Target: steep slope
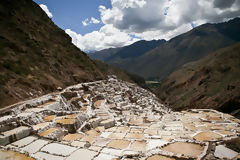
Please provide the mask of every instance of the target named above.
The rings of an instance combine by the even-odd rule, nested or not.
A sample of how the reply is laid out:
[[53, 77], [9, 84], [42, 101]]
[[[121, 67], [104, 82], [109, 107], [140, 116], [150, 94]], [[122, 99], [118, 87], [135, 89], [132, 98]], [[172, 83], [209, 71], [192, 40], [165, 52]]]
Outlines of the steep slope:
[[188, 62], [197, 60], [218, 49], [226, 47], [240, 41], [240, 18], [236, 18], [225, 23], [213, 24], [205, 24], [195, 28], [187, 33], [180, 35], [174, 38], [145, 54], [139, 57], [129, 60], [121, 61], [121, 65], [117, 65], [129, 71], [142, 76], [148, 79], [154, 79], [161, 80], [166, 77], [171, 73], [184, 64]]
[[138, 57], [151, 50], [166, 42], [165, 40], [154, 40], [150, 41], [140, 40], [142, 41], [138, 41], [130, 45], [123, 47], [117, 48], [113, 48], [107, 49], [93, 53], [89, 54], [89, 56], [93, 59], [101, 60], [107, 63], [111, 64], [115, 64], [122, 67], [123, 68], [125, 68], [121, 66], [122, 61], [131, 61], [131, 59]]
[[94, 60], [94, 61], [101, 72], [105, 74], [103, 75], [117, 75], [118, 78], [125, 81], [129, 82], [134, 83], [143, 88], [148, 89], [147, 84], [145, 82], [144, 78], [134, 74], [130, 73], [125, 70], [123, 70], [118, 67], [108, 64], [107, 64], [103, 62], [98, 60]]
[[63, 87], [79, 82], [90, 81], [104, 78], [104, 75], [97, 68], [95, 64], [86, 54], [82, 52], [71, 43], [71, 39], [64, 31], [57, 27], [39, 6], [30, 0], [2, 0], [0, 3], [0, 106], [8, 105], [27, 98], [34, 97], [50, 92], [55, 91], [58, 86]]
[[171, 74], [161, 85], [156, 92], [159, 97], [166, 102], [170, 104], [173, 109], [177, 110], [193, 108], [211, 108], [230, 113], [240, 116], [240, 43], [231, 46], [217, 51], [210, 54], [206, 57], [200, 60], [186, 64], [178, 70]]

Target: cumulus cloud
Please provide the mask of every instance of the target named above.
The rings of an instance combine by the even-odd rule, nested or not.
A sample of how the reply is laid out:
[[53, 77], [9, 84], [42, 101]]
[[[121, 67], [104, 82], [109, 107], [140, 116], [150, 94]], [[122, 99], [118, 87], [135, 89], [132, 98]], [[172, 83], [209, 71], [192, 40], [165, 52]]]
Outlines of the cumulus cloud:
[[192, 0], [150, 0], [144, 1], [145, 3], [141, 5], [132, 4], [130, 0], [127, 3], [123, 0], [112, 0], [112, 8], [107, 8], [103, 6], [100, 6], [99, 9], [103, 23], [106, 24], [112, 24], [114, 27], [124, 31], [125, 32], [142, 36], [144, 40], [146, 36], [149, 37], [147, 33], [151, 33], [155, 32], [155, 36], [153, 38], [159, 37], [159, 32], [162, 38], [168, 39], [179, 34], [191, 29], [191, 24], [200, 25], [207, 22], [220, 22], [240, 15], [240, 8], [237, 2], [238, 0], [200, 0], [196, 1]]
[[106, 48], [119, 47], [125, 46], [135, 42], [139, 40], [139, 39], [131, 37], [132, 36], [128, 34], [123, 32], [115, 28], [110, 24], [109, 25], [105, 25], [98, 31], [94, 31], [85, 35], [78, 34], [75, 32], [69, 29], [66, 29], [65, 31], [72, 39], [72, 43], [81, 49], [85, 51], [96, 51], [101, 50]]
[[101, 22], [97, 19], [93, 17], [91, 17], [90, 21], [88, 18], [82, 21], [83, 26], [87, 26], [91, 24], [97, 24]]
[[222, 9], [231, 7], [235, 1], [236, 0], [214, 0], [214, 7]]
[[52, 18], [54, 16], [52, 14], [49, 10], [47, 6], [43, 4], [38, 5], [42, 8], [42, 9], [48, 16], [48, 17]]
[[[95, 37], [103, 42], [97, 42], [102, 46], [97, 48], [107, 48], [111, 46], [117, 47], [120, 44], [127, 44], [130, 42], [123, 42], [124, 40], [132, 42], [130, 36], [133, 35], [141, 38], [146, 40], [159, 39], [164, 39], [168, 40], [195, 27], [205, 23], [210, 22], [214, 23], [228, 20], [232, 18], [240, 16], [240, 0], [111, 0], [112, 7], [108, 8], [104, 6], [99, 6], [99, 9], [101, 20], [104, 25], [99, 31], [95, 31], [82, 37], [88, 37], [90, 34], [92, 39], [99, 34], [101, 34], [102, 39]], [[116, 43], [114, 40], [110, 41], [109, 38], [116, 37], [112, 35], [108, 37], [103, 28], [110, 28], [107, 26], [111, 26], [111, 29], [117, 31], [118, 34], [124, 35], [129, 38], [121, 39], [121, 43]], [[80, 41], [85, 48], [91, 48], [91, 44], [86, 44], [87, 39], [84, 44]], [[85, 45], [89, 46], [85, 47]]]

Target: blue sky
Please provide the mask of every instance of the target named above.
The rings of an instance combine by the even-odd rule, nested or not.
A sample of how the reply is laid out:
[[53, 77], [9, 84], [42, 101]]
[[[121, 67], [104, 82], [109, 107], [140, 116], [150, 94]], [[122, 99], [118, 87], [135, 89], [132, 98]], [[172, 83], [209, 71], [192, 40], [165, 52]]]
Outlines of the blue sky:
[[[180, 34], [187, 32], [193, 28], [205, 23], [216, 23], [225, 21], [240, 16], [240, 0], [35, 0], [54, 22], [57, 25], [64, 30], [72, 39], [73, 44], [82, 50], [87, 52], [100, 50], [108, 48], [120, 47], [128, 45], [140, 40], [164, 39], [168, 40]], [[86, 25], [83, 25], [84, 20]]]
[[95, 30], [99, 30], [103, 25], [103, 23], [95, 24], [85, 27], [82, 25], [82, 21], [88, 18], [94, 17], [95, 18], [99, 20], [100, 20], [100, 15], [98, 9], [99, 6], [102, 5], [107, 7], [110, 8], [111, 6], [110, 0], [33, 0], [38, 4], [45, 4], [53, 15], [52, 19], [56, 25], [57, 25], [64, 30], [66, 29], [70, 29], [75, 31], [76, 32], [81, 34], [85, 34], [91, 32]]

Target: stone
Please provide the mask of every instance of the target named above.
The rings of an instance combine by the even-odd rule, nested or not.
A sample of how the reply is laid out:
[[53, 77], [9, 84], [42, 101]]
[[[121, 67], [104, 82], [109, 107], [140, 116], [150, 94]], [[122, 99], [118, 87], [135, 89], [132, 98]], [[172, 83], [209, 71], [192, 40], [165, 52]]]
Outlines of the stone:
[[0, 150], [0, 159], [3, 160], [34, 160], [34, 158], [29, 157], [23, 154], [17, 152], [2, 150]]
[[2, 136], [0, 136], [0, 145], [5, 145], [9, 143], [14, 142], [18, 140], [28, 136], [32, 131], [32, 129], [28, 127], [23, 126], [19, 126], [21, 127], [15, 128], [13, 129], [2, 133]]
[[235, 135], [235, 133], [230, 131], [220, 130], [221, 131], [216, 131], [219, 133], [226, 136], [231, 136]]
[[122, 152], [122, 156], [131, 157], [137, 156], [140, 154], [138, 152], [130, 150], [125, 150]]
[[93, 159], [96, 160], [114, 160], [112, 159], [116, 158], [118, 157], [107, 154], [101, 153], [95, 158]]
[[51, 115], [44, 118], [45, 123], [46, 122], [50, 122], [54, 120], [56, 116], [55, 115]]
[[93, 144], [96, 140], [96, 138], [94, 137], [88, 136], [84, 136], [81, 140], [81, 141], [90, 142], [88, 143]]
[[22, 149], [22, 150], [27, 152], [31, 154], [38, 152], [42, 147], [49, 143], [49, 141], [48, 140], [44, 140], [41, 139], [37, 140], [31, 143], [23, 148]]
[[97, 152], [100, 152], [102, 149], [102, 147], [96, 146], [90, 146], [89, 149], [90, 150]]
[[101, 120], [100, 125], [105, 127], [105, 129], [107, 129], [115, 126], [115, 121], [113, 119], [110, 119], [106, 120], [102, 121]]
[[93, 145], [103, 147], [107, 145], [110, 141], [110, 139], [100, 138], [96, 140]]
[[153, 135], [158, 135], [158, 130], [156, 129], [148, 129], [144, 130], [145, 135], [146, 134]]
[[51, 128], [43, 132], [39, 133], [39, 136], [55, 140], [61, 140], [67, 133], [67, 131], [61, 128]]
[[159, 155], [152, 155], [154, 156], [150, 156], [150, 157], [146, 159], [149, 160], [176, 160], [174, 158], [170, 158], [165, 156]]
[[134, 151], [141, 152], [145, 152], [146, 150], [146, 141], [135, 141], [130, 145], [130, 149]]
[[95, 130], [98, 132], [104, 132], [105, 130], [106, 129], [102, 126], [98, 126], [100, 127], [96, 127]]
[[61, 140], [66, 141], [71, 141], [80, 140], [83, 136], [83, 134], [76, 133], [74, 134], [69, 134], [62, 138], [64, 139]]
[[116, 132], [125, 133], [129, 132], [130, 128], [128, 127], [117, 127], [116, 130]]
[[111, 132], [102, 132], [100, 136], [100, 137], [107, 138], [113, 133]]
[[98, 108], [106, 101], [104, 100], [99, 100], [95, 102], [94, 105], [97, 109]]
[[91, 146], [89, 142], [73, 141], [71, 144], [72, 146], [77, 147], [83, 148], [87, 148]]
[[175, 142], [173, 143], [168, 145], [162, 148], [163, 151], [166, 151], [171, 152], [175, 154], [181, 154], [185, 156], [190, 157], [196, 158], [203, 153], [204, 147], [198, 144], [183, 142]]
[[132, 118], [130, 119], [129, 124], [139, 126], [137, 125], [142, 125], [144, 123], [144, 119], [143, 118], [139, 118], [135, 117], [137, 118]]
[[79, 158], [85, 160], [92, 160], [97, 154], [97, 152], [92, 151], [85, 149], [79, 149], [77, 150], [70, 155], [70, 156], [65, 159], [68, 160], [79, 160]]
[[218, 145], [218, 147], [217, 145], [214, 153], [214, 156], [221, 159], [231, 159], [235, 158], [238, 154], [238, 153], [222, 145]]
[[91, 119], [88, 121], [89, 123], [92, 127], [93, 128], [94, 128], [98, 127], [102, 119], [99, 117]]
[[33, 126], [32, 126], [34, 131], [44, 130], [45, 128], [49, 127], [50, 123], [48, 122], [43, 122], [45, 123], [40, 123]]
[[144, 138], [143, 134], [135, 133], [127, 133], [127, 136], [126, 134], [125, 138], [130, 139], [143, 139]]
[[85, 134], [86, 134], [93, 137], [97, 137], [101, 135], [101, 133], [96, 131], [97, 130], [91, 129], [93, 130], [86, 131]]
[[143, 129], [137, 128], [131, 128], [130, 132], [133, 133], [143, 133]]
[[39, 138], [32, 136], [28, 136], [30, 137], [26, 137], [11, 144], [12, 145], [17, 146], [15, 147], [20, 147], [20, 148], [25, 146], [29, 144], [38, 139]]
[[67, 156], [74, 152], [76, 149], [77, 151], [77, 148], [68, 146], [69, 145], [65, 145], [56, 143], [51, 143], [47, 145], [42, 148], [41, 151], [56, 155], [61, 156]]
[[46, 137], [51, 134], [57, 131], [59, 129], [55, 128], [51, 128], [43, 132], [39, 133], [40, 136], [45, 137]]
[[74, 133], [77, 131], [77, 130], [81, 125], [80, 121], [77, 119], [60, 119], [56, 120], [56, 123], [67, 130], [69, 131], [67, 132]]
[[151, 150], [155, 148], [160, 147], [169, 143], [169, 142], [165, 140], [161, 140], [155, 139], [157, 140], [151, 139], [149, 140], [147, 140], [147, 145], [146, 149], [149, 150]]
[[193, 137], [195, 140], [200, 141], [214, 141], [219, 139], [223, 137], [222, 136], [216, 133], [212, 132], [201, 132], [199, 133]]
[[127, 148], [129, 146], [130, 142], [126, 140], [113, 140], [106, 146], [110, 148], [121, 149]]
[[107, 132], [115, 132], [117, 129], [117, 127], [112, 127], [105, 130]]
[[11, 143], [10, 140], [9, 136], [0, 135], [0, 145], [4, 146], [10, 143]]
[[110, 139], [123, 139], [126, 134], [127, 133], [111, 133], [109, 136]]
[[165, 140], [170, 141], [175, 139], [176, 137], [172, 135], [170, 136], [166, 136], [168, 135], [164, 136], [166, 135], [162, 136], [162, 139]]
[[48, 160], [63, 160], [66, 158], [64, 157], [58, 156], [49, 154], [47, 153], [42, 152], [38, 152], [34, 155], [37, 157], [41, 159]]
[[109, 148], [102, 148], [104, 149], [100, 152], [110, 155], [117, 156], [121, 156], [122, 154], [122, 150]]

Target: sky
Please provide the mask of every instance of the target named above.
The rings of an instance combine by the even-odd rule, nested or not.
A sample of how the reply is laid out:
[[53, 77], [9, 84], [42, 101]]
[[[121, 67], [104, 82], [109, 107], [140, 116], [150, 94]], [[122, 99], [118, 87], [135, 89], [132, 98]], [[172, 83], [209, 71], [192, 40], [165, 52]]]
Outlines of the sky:
[[133, 43], [140, 40], [164, 39], [168, 40], [178, 35], [186, 32], [204, 23], [216, 23], [225, 21], [240, 16], [240, 0], [34, 0], [46, 13], [53, 21], [57, 25], [64, 30], [72, 39], [73, 44], [74, 44], [82, 50], [87, 52], [96, 51], [108, 48], [122, 47]]

